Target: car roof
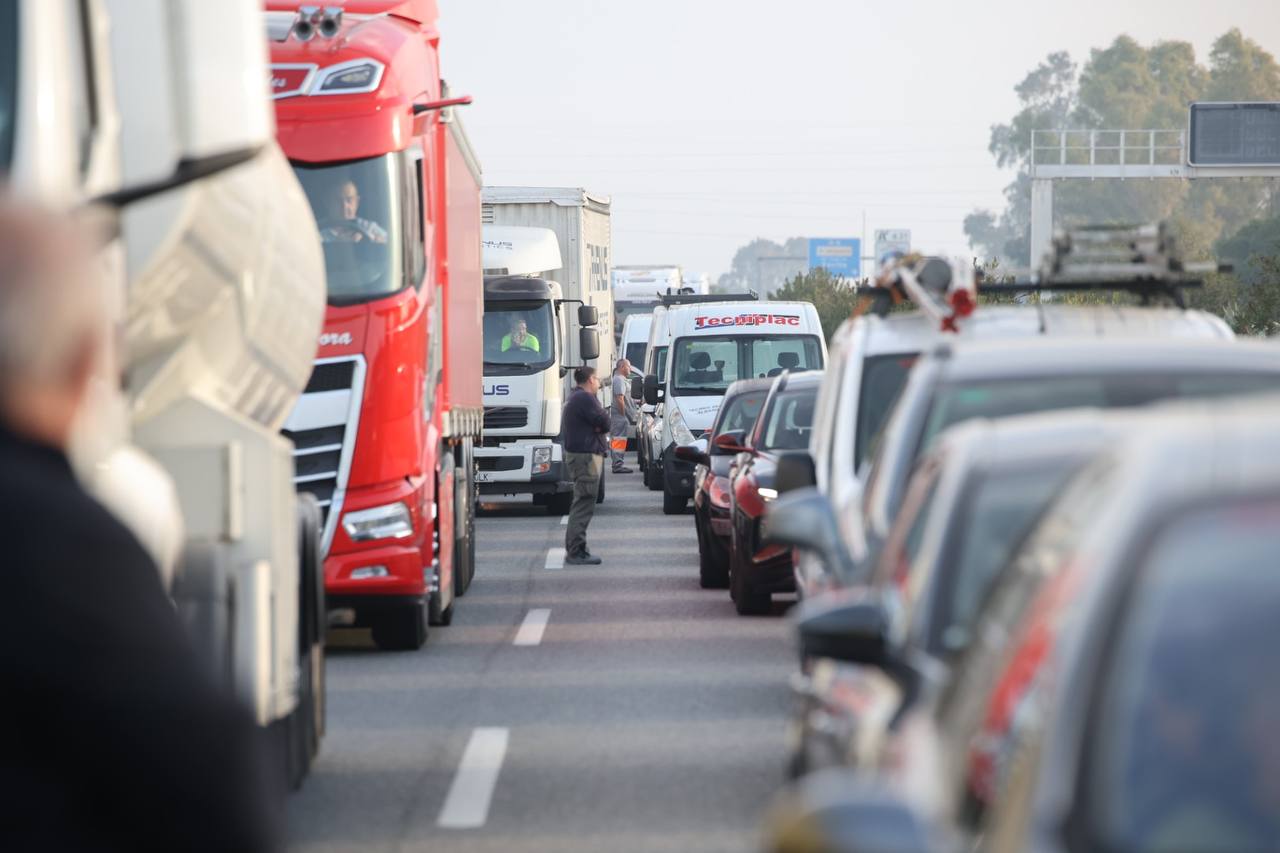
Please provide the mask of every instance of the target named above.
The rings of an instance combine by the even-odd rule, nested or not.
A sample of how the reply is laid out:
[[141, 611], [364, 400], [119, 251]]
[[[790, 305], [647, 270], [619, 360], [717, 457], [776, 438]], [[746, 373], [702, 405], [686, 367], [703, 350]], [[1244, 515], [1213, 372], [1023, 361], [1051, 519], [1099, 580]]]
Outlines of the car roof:
[[1001, 418], [978, 418], [964, 421], [949, 428], [942, 433], [928, 455], [938, 454], [975, 465], [1007, 461], [1028, 461], [1056, 456], [1087, 454], [1101, 449], [1123, 439], [1125, 427], [1135, 422], [1130, 410], [1104, 410], [1093, 408], [1082, 408]]
[[939, 342], [1049, 336], [1082, 337], [1138, 336], [1183, 337], [1230, 339], [1233, 334], [1221, 319], [1201, 311], [1164, 307], [1149, 307], [1122, 305], [1072, 305], [1042, 303], [1025, 305], [988, 305], [979, 307], [971, 316], [963, 320], [957, 333], [941, 333], [936, 321], [918, 311], [891, 314], [885, 317], [861, 317], [844, 325], [841, 331], [848, 335], [857, 322], [867, 323], [866, 355], [922, 351]]
[[821, 386], [824, 374], [822, 370], [802, 370], [800, 371], [786, 371], [770, 380], [765, 381], [776, 382], [776, 386], [779, 390], [804, 389]]
[[748, 393], [760, 391], [766, 391], [771, 388], [775, 380], [772, 378], [752, 378], [736, 380], [728, 386], [725, 392], [725, 398], [744, 393]]
[[1225, 369], [1270, 372], [1280, 370], [1280, 346], [1270, 342], [1188, 338], [1074, 338], [1068, 337], [991, 341], [957, 341], [940, 344], [922, 361], [941, 364], [947, 378], [956, 380], [1003, 377], [1069, 375], [1140, 370], [1202, 372]]

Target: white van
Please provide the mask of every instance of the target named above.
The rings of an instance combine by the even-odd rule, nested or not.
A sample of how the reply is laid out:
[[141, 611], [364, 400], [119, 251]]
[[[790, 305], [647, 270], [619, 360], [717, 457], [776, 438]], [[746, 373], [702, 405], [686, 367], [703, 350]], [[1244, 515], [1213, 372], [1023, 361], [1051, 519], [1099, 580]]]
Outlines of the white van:
[[631, 364], [635, 373], [643, 373], [645, 360], [653, 317], [651, 313], [629, 315], [624, 322], [618, 350], [619, 358], [626, 358]]
[[[645, 485], [652, 490], [661, 490], [661, 458], [662, 404], [650, 404], [642, 398], [636, 432], [637, 460]], [[640, 364], [642, 376], [654, 375], [661, 376], [665, 374], [666, 355], [670, 339], [668, 332], [666, 306], [657, 305], [650, 316], [649, 336], [646, 345], [644, 360]]]
[[813, 370], [825, 367], [827, 353], [820, 321], [812, 304], [803, 302], [768, 302], [742, 301], [668, 306], [664, 318], [669, 345], [664, 359], [651, 358], [652, 365], [663, 369], [647, 373], [644, 382], [645, 403], [663, 407], [660, 430], [654, 435], [646, 470], [646, 482], [661, 478], [664, 514], [682, 513], [693, 492], [694, 465], [675, 459], [673, 447], [691, 444], [711, 427], [726, 389], [738, 379], [773, 377], [787, 370]]

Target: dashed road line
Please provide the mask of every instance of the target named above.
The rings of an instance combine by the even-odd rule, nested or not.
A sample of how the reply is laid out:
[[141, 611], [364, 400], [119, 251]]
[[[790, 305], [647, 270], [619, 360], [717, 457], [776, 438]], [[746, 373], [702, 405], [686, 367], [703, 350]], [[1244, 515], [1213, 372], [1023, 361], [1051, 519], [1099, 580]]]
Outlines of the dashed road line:
[[475, 728], [467, 745], [437, 821], [437, 826], [446, 829], [473, 829], [485, 826], [493, 795], [507, 749], [509, 738], [509, 728]]
[[562, 569], [564, 565], [566, 554], [564, 547], [553, 547], [548, 550], [544, 565], [544, 569]]
[[514, 646], [538, 646], [541, 642], [551, 614], [550, 609], [534, 609], [529, 611], [517, 632], [513, 642]]
[[569, 518], [568, 514], [561, 517], [560, 522], [559, 521], [560, 526], [567, 526]]

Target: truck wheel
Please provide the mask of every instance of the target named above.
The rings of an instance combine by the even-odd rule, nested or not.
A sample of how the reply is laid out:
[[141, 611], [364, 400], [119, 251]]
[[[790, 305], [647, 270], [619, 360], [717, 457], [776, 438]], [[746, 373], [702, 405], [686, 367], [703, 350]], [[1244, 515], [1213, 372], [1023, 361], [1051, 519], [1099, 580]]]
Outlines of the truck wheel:
[[431, 626], [435, 626], [446, 627], [451, 625], [453, 619], [455, 602], [451, 602], [448, 608], [441, 610], [440, 605], [440, 601], [441, 597], [439, 592], [431, 593], [429, 608], [428, 621]]
[[380, 615], [372, 626], [373, 639], [378, 648], [385, 651], [410, 651], [419, 649], [426, 641], [428, 634], [427, 608], [421, 605], [416, 605], [396, 609]]
[[455, 519], [461, 519], [459, 530], [455, 530], [454, 557], [455, 569], [454, 574], [455, 596], [459, 597], [464, 596], [474, 575], [474, 503], [471, 499], [472, 492], [465, 468], [459, 466], [455, 471]]
[[548, 514], [554, 516], [559, 516], [566, 515], [571, 509], [573, 498], [572, 492], [561, 492], [549, 497], [546, 505]]
[[663, 491], [663, 513], [666, 515], [678, 515], [684, 513], [687, 505], [687, 498], [670, 494], [669, 492]]
[[606, 490], [605, 482], [606, 476], [602, 465], [602, 469], [598, 485], [598, 492], [596, 498], [596, 504], [602, 504], [605, 498]]

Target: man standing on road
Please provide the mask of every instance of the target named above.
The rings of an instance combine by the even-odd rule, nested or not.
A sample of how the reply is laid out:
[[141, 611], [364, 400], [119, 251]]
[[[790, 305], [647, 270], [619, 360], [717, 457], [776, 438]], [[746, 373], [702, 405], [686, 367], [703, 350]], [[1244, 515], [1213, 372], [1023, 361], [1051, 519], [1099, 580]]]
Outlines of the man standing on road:
[[96, 276], [84, 235], [60, 218], [0, 201], [0, 472], [0, 538], [6, 549], [0, 565], [6, 611], [0, 622], [0, 682], [5, 696], [0, 712], [0, 850], [118, 850], [263, 851], [275, 849], [273, 797], [263, 776], [254, 721], [216, 688], [190, 644], [153, 560], [130, 532], [79, 486], [66, 456], [73, 425], [85, 401], [105, 333], [106, 287]]
[[589, 553], [586, 543], [586, 531], [594, 512], [604, 458], [608, 450], [605, 439], [610, 429], [610, 418], [596, 398], [601, 385], [594, 368], [584, 366], [574, 369], [574, 379], [577, 384], [565, 404], [562, 421], [562, 437], [566, 463], [573, 486], [573, 499], [567, 525], [565, 543], [567, 565], [597, 565], [602, 562], [600, 558]]
[[[635, 406], [629, 392], [631, 362], [624, 358], [618, 361], [611, 385], [610, 430], [612, 440], [610, 450], [612, 459], [612, 474], [632, 474], [634, 470], [625, 466], [625, 440], [630, 426], [636, 422]], [[622, 449], [616, 449], [612, 443], [623, 439]]]

